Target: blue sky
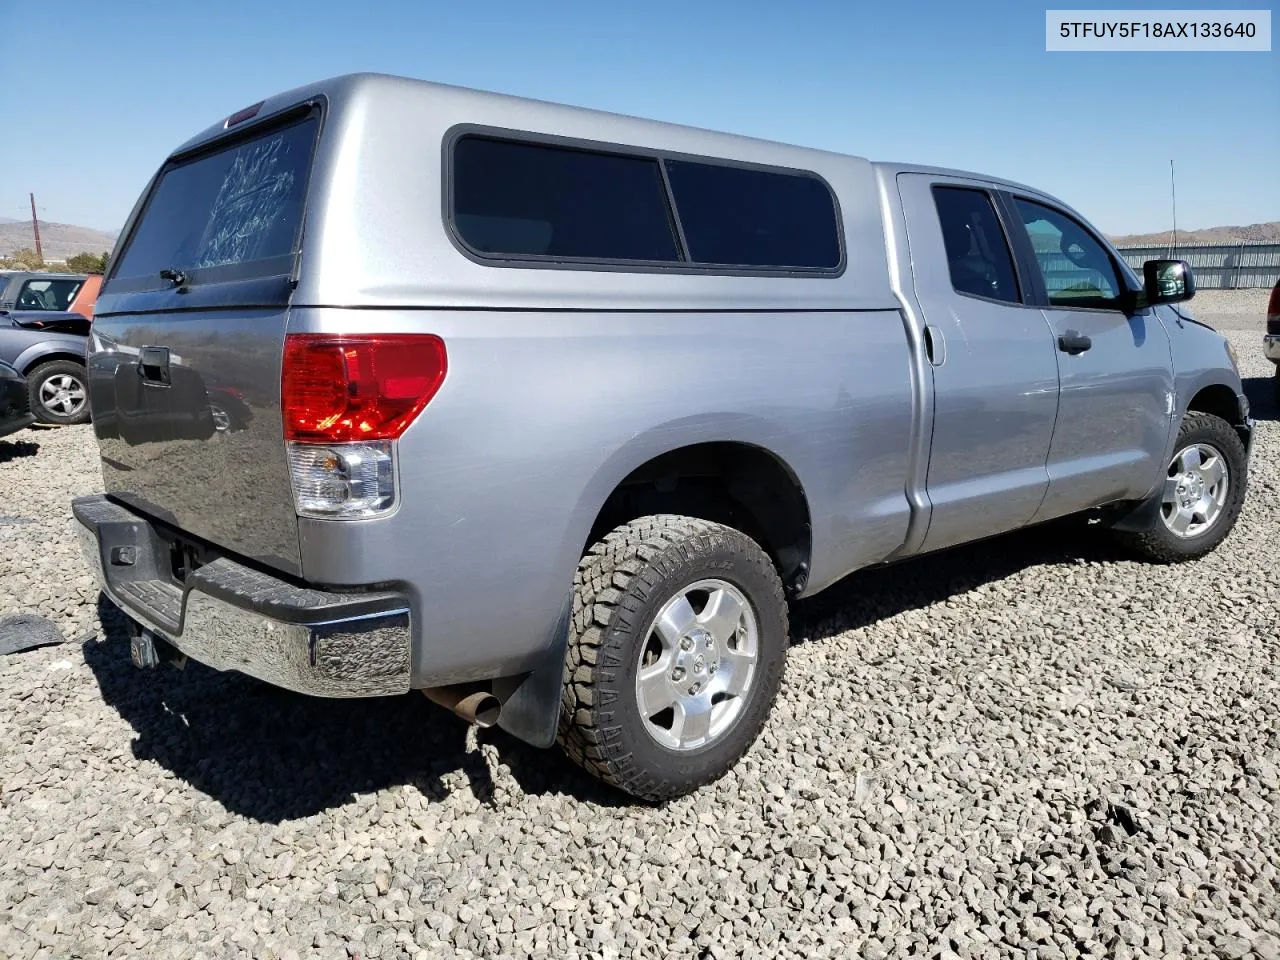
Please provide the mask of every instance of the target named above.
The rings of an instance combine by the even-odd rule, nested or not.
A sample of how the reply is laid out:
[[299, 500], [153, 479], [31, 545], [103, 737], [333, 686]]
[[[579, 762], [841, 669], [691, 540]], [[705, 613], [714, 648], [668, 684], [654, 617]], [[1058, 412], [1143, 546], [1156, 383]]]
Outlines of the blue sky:
[[[923, 4], [848, 0], [583, 2], [339, 2], [332, 0], [184, 3], [125, 0], [108, 4], [59, 0], [52, 14], [18, 14], [19, 5], [0, 2], [0, 79], [10, 131], [0, 174], [0, 216], [26, 217], [28, 191], [35, 191], [41, 219], [117, 230], [142, 187], [169, 150], [206, 125], [273, 92], [346, 71], [374, 70], [547, 99], [892, 160], [957, 166], [1026, 181], [1059, 196], [1108, 232], [1144, 232], [1169, 228], [1169, 160], [1176, 161], [1180, 229], [1280, 219], [1280, 52], [1198, 53], [1049, 53], [1044, 50], [1045, 5], [1001, 0]], [[1243, 6], [1198, 1], [1199, 8]]]

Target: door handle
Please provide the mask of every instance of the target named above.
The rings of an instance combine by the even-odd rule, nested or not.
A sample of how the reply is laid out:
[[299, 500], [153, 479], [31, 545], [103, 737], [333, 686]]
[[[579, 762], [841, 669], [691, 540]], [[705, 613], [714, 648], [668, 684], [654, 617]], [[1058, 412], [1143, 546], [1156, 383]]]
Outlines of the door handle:
[[171, 384], [169, 348], [149, 346], [140, 348], [137, 368], [139, 377], [146, 383], [157, 385], [167, 385]]
[[1091, 349], [1092, 342], [1090, 337], [1073, 330], [1069, 330], [1058, 337], [1058, 345], [1060, 350], [1070, 355], [1076, 355]]
[[946, 356], [945, 340], [941, 330], [933, 325], [926, 325], [924, 329], [924, 339], [927, 357], [931, 365], [940, 366], [945, 362]]

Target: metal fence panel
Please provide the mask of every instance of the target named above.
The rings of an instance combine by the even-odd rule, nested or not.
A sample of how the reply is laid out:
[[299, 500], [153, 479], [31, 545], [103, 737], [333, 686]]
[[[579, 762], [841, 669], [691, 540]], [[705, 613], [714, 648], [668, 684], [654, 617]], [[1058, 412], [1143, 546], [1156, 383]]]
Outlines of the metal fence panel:
[[1144, 261], [1171, 257], [1186, 260], [1192, 267], [1197, 286], [1204, 289], [1231, 289], [1270, 288], [1280, 281], [1280, 243], [1241, 242], [1233, 244], [1178, 245], [1171, 254], [1168, 245], [1152, 246], [1118, 247], [1118, 251], [1130, 266], [1140, 273]]

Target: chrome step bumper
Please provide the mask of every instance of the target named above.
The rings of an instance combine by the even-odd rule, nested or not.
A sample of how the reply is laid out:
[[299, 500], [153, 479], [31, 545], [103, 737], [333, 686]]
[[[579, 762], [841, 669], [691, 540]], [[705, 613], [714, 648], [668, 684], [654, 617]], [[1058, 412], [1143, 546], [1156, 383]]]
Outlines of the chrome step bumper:
[[411, 677], [410, 612], [407, 599], [393, 592], [331, 592], [295, 585], [222, 556], [192, 571], [181, 585], [172, 578], [166, 544], [146, 517], [102, 496], [77, 498], [72, 505], [82, 551], [102, 590], [124, 612], [190, 658], [218, 670], [235, 670], [298, 693], [329, 697], [357, 697], [401, 694], [409, 690]]

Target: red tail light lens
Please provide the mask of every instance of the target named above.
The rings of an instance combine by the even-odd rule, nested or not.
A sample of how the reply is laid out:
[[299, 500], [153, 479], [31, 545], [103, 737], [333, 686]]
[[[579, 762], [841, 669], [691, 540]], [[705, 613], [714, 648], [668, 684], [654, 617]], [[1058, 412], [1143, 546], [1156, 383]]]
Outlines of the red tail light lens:
[[1278, 282], [1271, 293], [1267, 310], [1267, 323], [1268, 333], [1275, 334], [1280, 334], [1280, 282]]
[[400, 436], [438, 391], [448, 370], [445, 343], [435, 335], [407, 334], [339, 335], [319, 334], [291, 334], [286, 337], [282, 378], [282, 410], [286, 440], [335, 443], [355, 441], [394, 440]]

